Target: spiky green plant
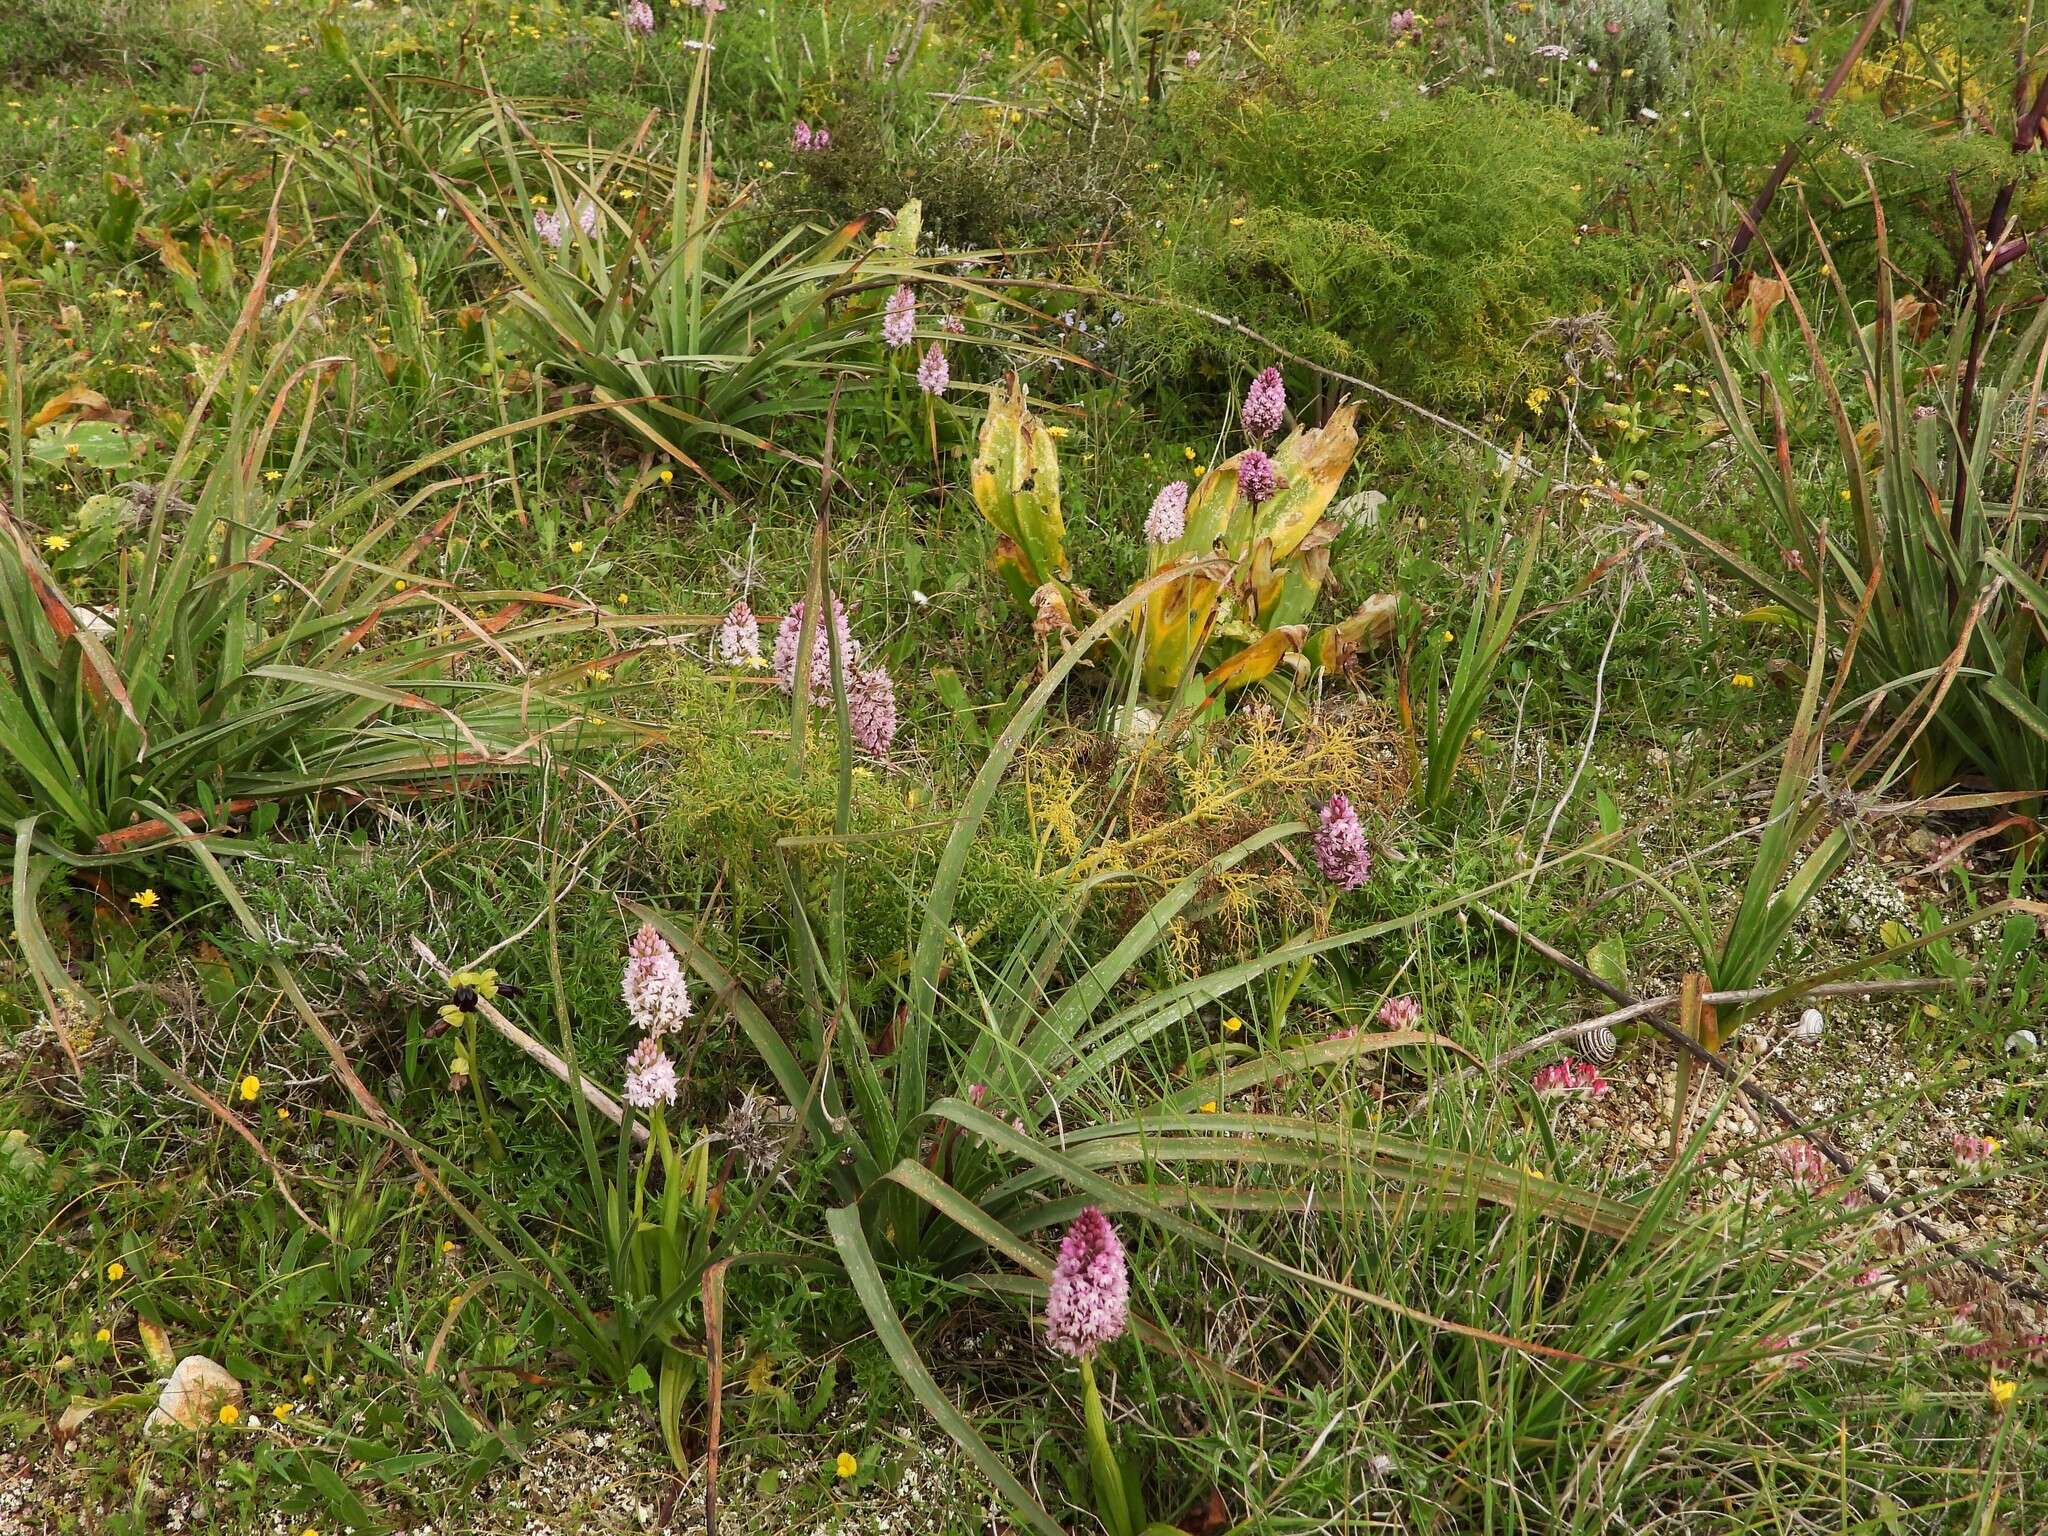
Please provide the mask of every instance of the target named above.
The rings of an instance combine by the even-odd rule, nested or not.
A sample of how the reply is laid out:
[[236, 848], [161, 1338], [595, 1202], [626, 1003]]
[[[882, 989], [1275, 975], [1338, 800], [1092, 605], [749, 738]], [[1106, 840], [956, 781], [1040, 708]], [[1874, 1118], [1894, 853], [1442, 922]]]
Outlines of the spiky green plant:
[[[680, 119], [683, 131], [662, 207], [632, 214], [616, 197], [625, 162], [616, 157], [579, 171], [539, 142], [509, 104], [493, 94], [492, 172], [507, 218], [495, 217], [450, 182], [446, 193], [495, 258], [511, 285], [510, 306], [554, 374], [586, 386], [619, 422], [660, 452], [724, 490], [701, 456], [804, 458], [834, 399], [846, 413], [894, 377], [878, 336], [882, 299], [901, 284], [1000, 309], [995, 291], [962, 275], [993, 252], [955, 253], [944, 259], [916, 255], [918, 205], [905, 205], [894, 226], [871, 238], [866, 215], [824, 232], [798, 225], [762, 241], [742, 215], [754, 191], [748, 185], [716, 204], [711, 135], [706, 120], [711, 49], [700, 50]], [[558, 239], [540, 234], [530, 216], [536, 206], [562, 221]], [[934, 324], [917, 331], [917, 348], [953, 339]]]
[[556, 733], [597, 730], [562, 694], [597, 662], [537, 673], [518, 659], [523, 650], [594, 626], [601, 634], [619, 626], [610, 617], [545, 593], [451, 594], [415, 568], [435, 539], [410, 519], [449, 480], [431, 484], [391, 511], [360, 518], [406, 480], [528, 425], [510, 424], [434, 452], [308, 515], [286, 516], [285, 507], [300, 495], [329, 370], [303, 346], [304, 317], [265, 359], [252, 346], [277, 239], [274, 207], [260, 267], [165, 470], [145, 498], [89, 502], [69, 531], [102, 557], [61, 577], [47, 559], [66, 532], [35, 538], [19, 518], [25, 487], [22, 372], [4, 279], [0, 279], [0, 331], [5, 331], [12, 507], [0, 502], [0, 631], [7, 641], [6, 686], [0, 693], [0, 815], [30, 828], [39, 845], [71, 855], [116, 856], [167, 838], [171, 825], [214, 825], [258, 807], [335, 791], [430, 785], [530, 766], [537, 745]]
[[[1463, 631], [1455, 636], [1445, 630], [1441, 646], [1432, 639], [1423, 650], [1440, 661], [1445, 646], [1455, 643], [1456, 653], [1449, 680], [1440, 690], [1433, 676], [1422, 687], [1421, 720], [1414, 723], [1415, 705], [1404, 674], [1402, 690], [1403, 713], [1410, 718], [1421, 769], [1415, 780], [1415, 796], [1423, 812], [1439, 816], [1450, 802], [1460, 762], [1520, 625], [1530, 616], [1524, 605], [1541, 541], [1544, 499], [1539, 488], [1535, 508], [1521, 534], [1521, 555], [1510, 576], [1505, 544], [1474, 597]], [[1504, 518], [1514, 479], [1503, 476], [1500, 508]]]
[[[1950, 327], [1941, 367], [1922, 368], [1909, 357], [1887, 252], [1884, 212], [1872, 187], [1878, 250], [1875, 305], [1869, 325], [1849, 328], [1850, 363], [1838, 369], [1784, 273], [1784, 302], [1800, 329], [1811, 384], [1819, 390], [1834, 438], [1831, 471], [1803, 487], [1796, 478], [1784, 403], [1803, 385], [1786, 363], [1724, 331], [1697, 283], [1692, 292], [1720, 410], [1771, 514], [1788, 569], [1764, 570], [1678, 515], [1645, 506], [1673, 534], [1747, 583], [1780, 614], [1807, 626], [1857, 611], [1859, 594], [1875, 587], [1853, 681], [1864, 699], [1883, 699], [1894, 712], [1932, 702], [1932, 715], [1911, 740], [1916, 788], [1932, 792], [1967, 774], [2006, 791], [2039, 791], [2048, 781], [2048, 589], [2042, 574], [2048, 550], [2026, 505], [2041, 468], [2036, 423], [2048, 361], [2048, 308], [2038, 307], [2020, 330], [1995, 300], [1989, 257], [1979, 275], [1984, 297]], [[1846, 522], [1832, 528], [1813, 505], [1840, 487]], [[1855, 308], [1838, 273], [1832, 280], [1845, 313]], [[2023, 426], [2009, 450], [2005, 433], [2016, 409]], [[1751, 374], [1761, 374], [1759, 406], [1750, 404]]]

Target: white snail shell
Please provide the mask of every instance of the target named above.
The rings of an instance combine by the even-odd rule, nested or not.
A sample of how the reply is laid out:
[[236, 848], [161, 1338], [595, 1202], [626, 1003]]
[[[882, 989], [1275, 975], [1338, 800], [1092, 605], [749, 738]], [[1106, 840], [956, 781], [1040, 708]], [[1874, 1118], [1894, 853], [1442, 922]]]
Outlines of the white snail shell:
[[1825, 1017], [1818, 1008], [1809, 1007], [1802, 1012], [1791, 1033], [1794, 1040], [1803, 1043], [1809, 1043], [1819, 1040], [1825, 1032]]
[[2039, 1048], [2038, 1038], [2032, 1029], [2021, 1028], [2013, 1031], [2005, 1038], [2005, 1050], [2008, 1055], [2033, 1055]]
[[1597, 1067], [1604, 1067], [1614, 1060], [1618, 1052], [1617, 1038], [1611, 1027], [1601, 1025], [1581, 1034], [1578, 1041], [1579, 1051], [1583, 1059]]

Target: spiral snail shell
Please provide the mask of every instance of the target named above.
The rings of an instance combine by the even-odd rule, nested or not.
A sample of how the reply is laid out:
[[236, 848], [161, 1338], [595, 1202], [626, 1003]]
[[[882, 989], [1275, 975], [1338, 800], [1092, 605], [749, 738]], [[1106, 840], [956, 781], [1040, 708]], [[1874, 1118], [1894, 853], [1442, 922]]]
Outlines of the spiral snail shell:
[[1599, 1025], [1581, 1034], [1578, 1040], [1579, 1053], [1583, 1059], [1598, 1067], [1603, 1067], [1611, 1063], [1618, 1053], [1618, 1042], [1614, 1030], [1606, 1025]]

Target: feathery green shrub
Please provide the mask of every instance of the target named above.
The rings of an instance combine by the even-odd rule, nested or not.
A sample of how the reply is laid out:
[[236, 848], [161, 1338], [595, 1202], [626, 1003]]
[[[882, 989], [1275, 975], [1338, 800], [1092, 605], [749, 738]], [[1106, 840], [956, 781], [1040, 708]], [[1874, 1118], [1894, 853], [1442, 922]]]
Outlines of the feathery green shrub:
[[[1601, 179], [1620, 164], [1621, 149], [1571, 117], [1494, 90], [1418, 91], [1415, 76], [1392, 60], [1357, 51], [1352, 34], [1318, 25], [1277, 46], [1247, 80], [1190, 82], [1176, 98], [1184, 163], [1247, 191], [1243, 202], [1181, 208], [1130, 262], [1123, 286], [1183, 300], [1244, 322], [1295, 353], [1438, 404], [1468, 406], [1503, 397], [1542, 355], [1529, 336], [1549, 316], [1595, 307], [1640, 271], [1644, 249], [1622, 237], [1591, 233]], [[1139, 378], [1158, 382], [1267, 361], [1263, 348], [1191, 311], [1147, 308], [1124, 327], [1125, 366]]]

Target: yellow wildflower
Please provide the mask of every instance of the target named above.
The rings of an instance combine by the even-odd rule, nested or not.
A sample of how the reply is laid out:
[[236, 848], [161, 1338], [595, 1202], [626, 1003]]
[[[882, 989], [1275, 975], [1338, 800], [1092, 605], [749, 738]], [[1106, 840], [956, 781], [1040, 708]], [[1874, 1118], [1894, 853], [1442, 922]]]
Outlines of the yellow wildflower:
[[1994, 1411], [2003, 1411], [2013, 1402], [2017, 1389], [2017, 1382], [2013, 1379], [2002, 1378], [1994, 1374], [1988, 1379], [1987, 1390]]
[[126, 1273], [125, 1265], [117, 1260], [108, 1265], [105, 1272], [106, 1278], [111, 1282], [118, 1282], [124, 1278]]
[[1242, 1030], [1243, 1022], [1241, 1018], [1233, 1015], [1224, 1019], [1221, 1026], [1224, 1032], [1233, 1034]]
[[1730, 678], [1731, 686], [1744, 689], [1753, 689], [1755, 685], [1755, 678], [1752, 674], [1737, 672]]
[[259, 1097], [262, 1085], [259, 1078], [254, 1074], [244, 1075], [240, 1081], [238, 1090], [240, 1098], [245, 1102], [253, 1102]]
[[159, 905], [160, 898], [157, 892], [152, 888], [146, 888], [130, 897], [131, 904], [145, 911], [153, 909]]
[[220, 1425], [232, 1427], [240, 1420], [240, 1409], [231, 1402], [221, 1405], [217, 1416]]
[[858, 1458], [850, 1452], [840, 1451], [835, 1460], [835, 1473], [841, 1480], [849, 1479], [856, 1475], [859, 1469]]
[[95, 1342], [105, 1345], [111, 1341], [112, 1336], [109, 1328], [102, 1326], [95, 1333]]
[[45, 548], [53, 552], [61, 552], [69, 548], [70, 542], [67, 537], [60, 533], [53, 532], [45, 537], [43, 541]]

